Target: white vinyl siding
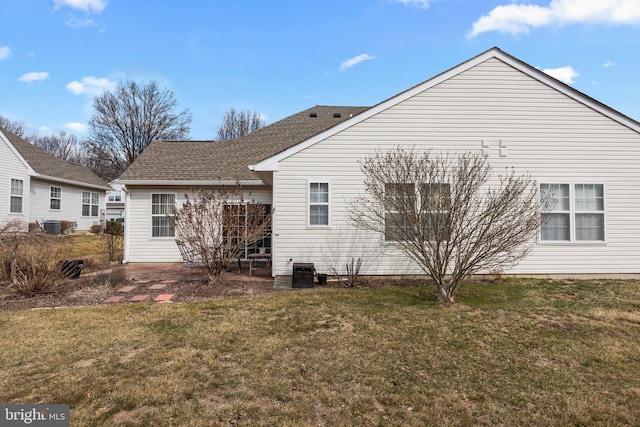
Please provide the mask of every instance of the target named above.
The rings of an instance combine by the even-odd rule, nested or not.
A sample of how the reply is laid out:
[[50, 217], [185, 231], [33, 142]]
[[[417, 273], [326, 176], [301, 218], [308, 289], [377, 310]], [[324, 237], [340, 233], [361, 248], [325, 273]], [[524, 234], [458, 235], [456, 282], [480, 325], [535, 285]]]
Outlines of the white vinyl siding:
[[9, 213], [22, 213], [23, 211], [24, 181], [19, 179], [13, 179], [12, 177], [10, 184], [10, 206]]
[[[199, 190], [189, 187], [174, 187], [170, 186], [156, 187], [138, 187], [128, 184], [127, 219], [125, 234], [128, 233], [125, 251], [126, 262], [177, 262], [182, 259], [173, 237], [162, 238], [152, 237], [152, 194], [171, 194], [175, 196], [175, 206], [180, 207], [185, 200], [184, 195], [189, 194], [191, 198]], [[247, 187], [244, 196], [246, 200], [254, 200], [259, 203], [272, 204], [271, 190], [259, 187]], [[215, 191], [216, 187], [204, 188]]]
[[[515, 274], [640, 273], [640, 253], [637, 249], [640, 238], [640, 137], [639, 133], [538, 81], [497, 59], [490, 59], [351, 126], [279, 162], [274, 173], [275, 241], [274, 271], [276, 275], [291, 275], [291, 262], [313, 262], [318, 272], [328, 272], [332, 266], [342, 270], [351, 257], [362, 257], [362, 274], [422, 274], [421, 270], [403, 254], [382, 242], [379, 235], [354, 228], [347, 216], [347, 205], [365, 190], [359, 163], [377, 150], [388, 150], [400, 145], [407, 148], [428, 149], [452, 153], [467, 151], [480, 152], [482, 140], [486, 140], [489, 161], [496, 175], [511, 167], [518, 173], [528, 173], [540, 183], [605, 183], [605, 241], [558, 244], [537, 244], [527, 258], [506, 272]], [[314, 176], [331, 177], [331, 229], [306, 229], [306, 180]], [[506, 158], [499, 155], [500, 141], [508, 147]], [[584, 213], [602, 215], [597, 210]]]
[[61, 187], [57, 187], [51, 186], [50, 189], [50, 209], [58, 211], [61, 210], [61, 203], [62, 191]]
[[175, 194], [151, 194], [151, 205], [151, 233], [152, 237], [159, 237], [164, 238], [169, 237], [173, 237], [175, 233], [173, 225], [173, 221], [175, 206]]

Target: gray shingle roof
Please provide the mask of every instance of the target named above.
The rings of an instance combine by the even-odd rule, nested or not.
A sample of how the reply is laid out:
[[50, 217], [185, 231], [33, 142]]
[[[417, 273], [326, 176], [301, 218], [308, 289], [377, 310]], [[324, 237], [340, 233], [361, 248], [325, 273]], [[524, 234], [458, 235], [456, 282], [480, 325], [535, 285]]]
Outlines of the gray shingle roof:
[[153, 141], [136, 160], [117, 180], [124, 181], [242, 181], [259, 179], [255, 173], [249, 170], [248, 166], [279, 153], [352, 117], [366, 110], [368, 107], [316, 106], [286, 118], [232, 141]]
[[0, 128], [2, 132], [35, 172], [43, 176], [77, 183], [80, 185], [89, 185], [95, 187], [100, 187], [106, 190], [110, 189], [108, 184], [88, 169], [82, 166], [61, 160], [12, 133]]

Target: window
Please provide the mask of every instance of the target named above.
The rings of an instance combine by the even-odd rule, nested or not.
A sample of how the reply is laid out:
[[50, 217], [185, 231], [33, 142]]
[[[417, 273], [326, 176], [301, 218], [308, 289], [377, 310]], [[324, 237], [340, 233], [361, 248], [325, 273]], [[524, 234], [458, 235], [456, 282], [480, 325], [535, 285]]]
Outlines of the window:
[[151, 218], [152, 226], [152, 237], [174, 237], [175, 233], [174, 231], [173, 220], [175, 205], [175, 194], [152, 194]]
[[309, 185], [309, 226], [329, 226], [329, 182], [311, 182]]
[[449, 213], [451, 206], [451, 193], [450, 184], [446, 183], [434, 183], [430, 184], [422, 184], [420, 187], [421, 210], [425, 223], [423, 228], [428, 239], [432, 240], [447, 241], [450, 235], [449, 218]]
[[17, 179], [11, 179], [10, 190], [10, 213], [23, 213], [23, 180]]
[[122, 197], [121, 190], [115, 190], [108, 193], [108, 201], [111, 202], [120, 202], [122, 201]]
[[[246, 231], [248, 215], [257, 215], [261, 218], [266, 219], [270, 217], [272, 208], [270, 204], [251, 204], [247, 205], [235, 204], [228, 204], [224, 206], [225, 211], [223, 228], [223, 238], [230, 240], [232, 245], [238, 245], [239, 241], [244, 237], [243, 235]], [[241, 256], [244, 260], [250, 254], [259, 252], [259, 248], [265, 248], [271, 251], [271, 227], [269, 227], [263, 235], [262, 239], [254, 243], [249, 246], [245, 244], [244, 248], [241, 248], [242, 252]]]
[[[390, 183], [385, 185], [385, 235], [385, 241], [397, 241], [413, 237], [412, 228], [418, 232], [423, 234], [425, 239], [434, 240], [448, 240], [448, 221], [451, 202], [450, 197], [450, 185], [446, 183], [425, 183], [419, 184], [419, 194], [416, 193], [416, 185], [412, 183]], [[419, 220], [421, 224], [419, 230], [414, 228]]]
[[385, 241], [396, 241], [403, 240], [409, 230], [409, 222], [407, 206], [415, 207], [416, 196], [415, 191], [415, 185], [412, 183], [389, 183], [385, 185], [385, 236]]
[[98, 217], [99, 209], [99, 193], [83, 191], [82, 194], [82, 216], [87, 217]]
[[549, 208], [541, 214], [542, 223], [540, 237], [541, 241], [574, 242], [605, 241], [604, 202], [604, 184], [598, 184], [541, 184], [540, 188], [542, 197], [550, 197], [551, 201]]
[[61, 208], [61, 188], [59, 187], [50, 187], [50, 209], [53, 210], [60, 210]]

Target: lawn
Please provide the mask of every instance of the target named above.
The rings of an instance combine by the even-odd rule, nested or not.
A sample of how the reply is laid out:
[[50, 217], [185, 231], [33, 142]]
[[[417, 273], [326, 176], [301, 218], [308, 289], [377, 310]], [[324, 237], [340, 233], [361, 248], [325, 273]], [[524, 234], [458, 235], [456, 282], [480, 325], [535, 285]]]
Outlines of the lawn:
[[473, 284], [459, 290], [455, 307], [438, 306], [433, 288], [393, 287], [370, 289], [316, 289], [186, 304], [140, 304], [0, 313], [0, 403], [66, 403], [71, 405], [71, 424], [80, 426], [143, 425], [202, 426], [206, 425], [289, 426], [297, 425], [510, 426], [605, 426], [640, 425], [640, 281], [582, 281], [508, 280], [491, 284]]

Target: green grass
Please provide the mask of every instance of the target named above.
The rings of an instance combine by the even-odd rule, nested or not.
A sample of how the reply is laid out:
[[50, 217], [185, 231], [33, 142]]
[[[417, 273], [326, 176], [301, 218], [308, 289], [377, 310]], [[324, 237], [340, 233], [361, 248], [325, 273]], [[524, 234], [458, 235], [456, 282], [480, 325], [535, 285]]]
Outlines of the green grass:
[[433, 288], [317, 289], [189, 304], [144, 304], [0, 313], [0, 403], [70, 403], [72, 426], [127, 425], [208, 425], [291, 426], [295, 425], [536, 426], [600, 426], [640, 425], [640, 281], [575, 281], [511, 280], [496, 284], [473, 284], [459, 290], [455, 307], [438, 306]]

